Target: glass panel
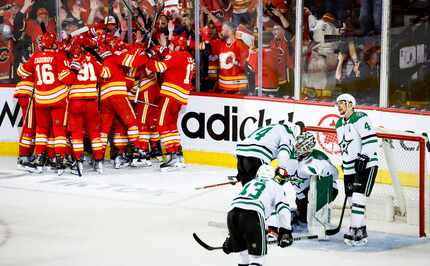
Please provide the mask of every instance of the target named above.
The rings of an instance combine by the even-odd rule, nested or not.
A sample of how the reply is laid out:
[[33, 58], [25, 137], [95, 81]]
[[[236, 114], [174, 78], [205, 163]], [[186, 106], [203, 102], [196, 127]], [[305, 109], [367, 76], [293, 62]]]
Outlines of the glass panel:
[[16, 70], [21, 62], [29, 58], [35, 47], [32, 43], [36, 43], [42, 32], [40, 22], [44, 21], [49, 31], [56, 32], [55, 14], [56, 0], [36, 1], [25, 0], [14, 2], [5, 10], [0, 11], [0, 46], [2, 49], [0, 61], [0, 82], [5, 83], [16, 83], [19, 79], [16, 75]]
[[215, 0], [200, 0], [201, 9], [200, 24], [200, 35], [201, 41], [199, 44], [201, 51], [200, 73], [201, 91], [234, 94], [255, 94], [255, 85], [248, 85], [248, 80], [253, 78], [254, 74], [249, 70], [247, 62], [249, 51], [254, 45], [257, 33], [256, 24], [257, 12], [256, 14], [257, 0], [235, 0], [231, 1]]
[[392, 107], [421, 110], [430, 110], [430, 25], [428, 13], [430, 8], [430, 1], [392, 1], [390, 38], [391, 36], [390, 61], [389, 105]]
[[[271, 1], [265, 1], [263, 16], [263, 47], [262, 51], [263, 55], [263, 68], [262, 73], [263, 87], [262, 94], [266, 96], [290, 98], [294, 95], [294, 43], [295, 21], [295, 1], [279, 1], [273, 0]], [[250, 57], [250, 64], [254, 67], [256, 64], [256, 54], [254, 50]]]
[[352, 94], [360, 105], [368, 105], [377, 106], [379, 102], [381, 25], [382, 21], [382, 0], [369, 0], [355, 1], [339, 0], [335, 1], [327, 0], [322, 1], [314, 0], [304, 0], [304, 27], [302, 52], [303, 56], [302, 83], [301, 98], [310, 100], [327, 101], [334, 101], [339, 94], [346, 92]]

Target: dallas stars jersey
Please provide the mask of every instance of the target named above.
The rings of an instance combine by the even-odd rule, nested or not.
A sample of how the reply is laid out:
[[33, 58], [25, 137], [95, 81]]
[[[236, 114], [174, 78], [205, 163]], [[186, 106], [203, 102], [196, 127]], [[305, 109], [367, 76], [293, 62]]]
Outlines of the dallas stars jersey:
[[274, 159], [278, 159], [279, 166], [286, 169], [290, 173], [294, 173], [297, 167], [296, 144], [296, 134], [295, 129], [296, 125], [289, 123], [285, 124], [281, 124], [266, 126], [258, 129], [241, 142], [236, 147], [236, 155], [241, 155], [241, 156], [258, 158], [268, 164], [270, 164]]
[[343, 163], [344, 175], [350, 175], [355, 174], [354, 164], [358, 153], [366, 155], [371, 159], [367, 165], [367, 168], [378, 165], [378, 157], [377, 153], [378, 143], [375, 131], [366, 113], [354, 111], [348, 120], [341, 118], [336, 122], [336, 128], [338, 141], [341, 151]]
[[305, 196], [303, 191], [310, 187], [310, 180], [311, 176], [319, 176], [320, 179], [327, 177], [333, 179], [333, 188], [337, 188], [336, 180], [338, 177], [338, 172], [335, 166], [331, 163], [329, 158], [322, 152], [316, 149], [314, 149], [309, 156], [300, 160], [298, 166], [297, 174], [296, 178], [298, 178], [301, 183], [293, 184], [296, 192], [296, 197], [299, 199], [303, 199]]
[[286, 202], [286, 196], [283, 187], [277, 183], [272, 179], [260, 178], [258, 177], [252, 180], [245, 185], [242, 190], [236, 198], [234, 198], [231, 204], [230, 210], [237, 208], [248, 210], [253, 210], [261, 214], [266, 219], [270, 217], [271, 215], [276, 214], [278, 219], [278, 226], [287, 229], [291, 229], [291, 214], [289, 206]]

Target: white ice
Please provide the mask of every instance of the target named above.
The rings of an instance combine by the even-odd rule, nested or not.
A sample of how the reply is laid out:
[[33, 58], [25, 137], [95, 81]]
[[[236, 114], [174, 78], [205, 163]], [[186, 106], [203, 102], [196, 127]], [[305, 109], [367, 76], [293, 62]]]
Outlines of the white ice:
[[[192, 232], [197, 232], [204, 240], [213, 245], [221, 245], [227, 233], [224, 227], [227, 207], [230, 201], [240, 188], [239, 185], [196, 191], [194, 187], [226, 181], [228, 175], [234, 175], [236, 170], [220, 168], [199, 166], [190, 166], [177, 172], [161, 173], [154, 169], [106, 169], [106, 174], [100, 176], [89, 172], [82, 178], [72, 175], [66, 175], [59, 177], [54, 174], [30, 175], [15, 170], [15, 158], [0, 158], [0, 266], [15, 265], [79, 266], [84, 265], [117, 266], [128, 265], [158, 266], [179, 265], [188, 266], [237, 265], [237, 255], [226, 255], [220, 251], [207, 251], [195, 243], [192, 237]], [[327, 243], [335, 243], [334, 239], [330, 242], [309, 241], [296, 244], [288, 248], [270, 247], [265, 265], [338, 265], [359, 266], [384, 265], [415, 265], [423, 266], [430, 264], [430, 242], [426, 240], [418, 240], [411, 245], [380, 251], [362, 249], [356, 250], [342, 248], [338, 245], [331, 246]], [[399, 231], [397, 226], [371, 223], [369, 230], [390, 231], [395, 233], [409, 235], [409, 240], [416, 235], [416, 231], [407, 229]], [[373, 239], [383, 244], [383, 238]], [[391, 236], [387, 241], [395, 240], [396, 236]], [[372, 242], [372, 231], [368, 241]], [[208, 226], [213, 224], [222, 226]]]

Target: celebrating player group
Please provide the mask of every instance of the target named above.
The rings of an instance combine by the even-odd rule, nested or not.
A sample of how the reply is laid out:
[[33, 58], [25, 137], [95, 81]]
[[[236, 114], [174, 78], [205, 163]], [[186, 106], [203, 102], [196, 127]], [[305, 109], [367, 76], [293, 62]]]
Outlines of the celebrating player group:
[[108, 15], [103, 23], [92, 27], [85, 27], [71, 34], [62, 41], [57, 41], [56, 33], [44, 31], [36, 50], [28, 60], [18, 68], [17, 73], [22, 79], [17, 85], [15, 96], [20, 104], [25, 119], [22, 133], [19, 142], [19, 165], [27, 169], [42, 172], [48, 166], [62, 174], [67, 166], [80, 175], [83, 171], [84, 153], [91, 153], [91, 164], [95, 171], [102, 173], [106, 149], [110, 145], [114, 168], [120, 168], [124, 166], [147, 167], [152, 165], [151, 159], [161, 160], [164, 151], [164, 161], [160, 166], [161, 170], [184, 167], [184, 163], [177, 124], [178, 114], [182, 106], [187, 104], [187, 99], [192, 87], [191, 81], [194, 70], [194, 61], [187, 49], [187, 40], [182, 37], [174, 36], [163, 46], [150, 43], [150, 33], [136, 32], [134, 42], [127, 44], [114, 34], [116, 22], [114, 17]]

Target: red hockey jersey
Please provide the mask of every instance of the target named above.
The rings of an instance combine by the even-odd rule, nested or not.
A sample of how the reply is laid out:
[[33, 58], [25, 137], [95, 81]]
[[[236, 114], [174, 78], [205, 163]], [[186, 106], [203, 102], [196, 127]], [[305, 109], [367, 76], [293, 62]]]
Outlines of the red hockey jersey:
[[102, 65], [91, 55], [87, 53], [87, 54], [81, 56], [77, 59], [74, 60], [78, 61], [81, 65], [81, 69], [78, 74], [75, 81], [71, 87], [69, 97], [70, 100], [77, 99], [96, 99], [98, 95], [97, 88], [97, 83], [99, 79], [100, 75], [102, 71]]
[[147, 68], [153, 72], [164, 73], [164, 81], [161, 87], [160, 94], [168, 96], [183, 104], [187, 103], [190, 92], [193, 88], [192, 79], [194, 72], [194, 60], [188, 51], [176, 51], [168, 54], [163, 61], [149, 60]]
[[76, 77], [68, 68], [68, 61], [63, 52], [49, 51], [44, 51], [42, 52], [35, 52], [26, 63], [22, 65], [18, 68], [17, 73], [23, 79], [33, 76], [33, 80], [35, 89], [35, 99], [36, 105], [50, 105], [63, 104], [68, 94], [68, 89], [66, 84], [71, 84]]
[[236, 92], [246, 88], [248, 83], [245, 73], [244, 67], [246, 60], [248, 56], [248, 47], [243, 42], [239, 40], [235, 40], [233, 43], [229, 44], [222, 42], [219, 47], [219, 88], [225, 91], [229, 91]]
[[[278, 87], [279, 81], [278, 81], [281, 69], [279, 67], [278, 63], [279, 53], [278, 49], [267, 48], [263, 48], [263, 71], [262, 75], [263, 79], [262, 86], [263, 84], [263, 91], [277, 91]], [[258, 87], [259, 82], [258, 75], [258, 50], [255, 49], [251, 51], [248, 62], [253, 69], [255, 73], [256, 86]]]

